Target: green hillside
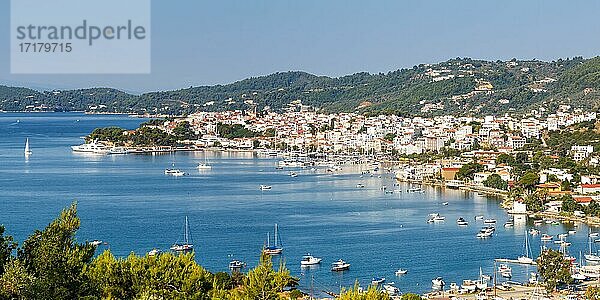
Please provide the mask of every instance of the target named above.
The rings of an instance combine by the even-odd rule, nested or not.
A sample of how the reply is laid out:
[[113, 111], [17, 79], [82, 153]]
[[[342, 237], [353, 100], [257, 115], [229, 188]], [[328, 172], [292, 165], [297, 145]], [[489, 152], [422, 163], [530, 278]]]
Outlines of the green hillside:
[[566, 103], [583, 108], [596, 109], [600, 105], [598, 89], [600, 84], [600, 58], [585, 59], [581, 57], [550, 62], [534, 61], [488, 61], [459, 58], [432, 65], [421, 64], [412, 68], [377, 74], [361, 73], [335, 78], [314, 75], [303, 72], [282, 72], [260, 77], [254, 77], [225, 85], [191, 87], [186, 89], [146, 93], [142, 95], [132, 95], [113, 89], [105, 88], [44, 92], [39, 92], [29, 89], [0, 86], [0, 109], [8, 111], [23, 110], [75, 111], [139, 113], [185, 114], [200, 111], [217, 111], [237, 109], [250, 109], [278, 111], [297, 110], [299, 102], [325, 112], [356, 112], [369, 114], [390, 113], [402, 115], [479, 114], [501, 114], [507, 112], [522, 112], [543, 107], [550, 110], [561, 104]]

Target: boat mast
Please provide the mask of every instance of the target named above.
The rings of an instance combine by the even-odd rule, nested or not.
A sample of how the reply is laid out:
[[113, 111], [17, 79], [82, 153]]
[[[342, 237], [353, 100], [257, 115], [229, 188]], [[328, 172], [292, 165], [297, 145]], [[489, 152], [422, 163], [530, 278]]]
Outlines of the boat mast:
[[185, 220], [185, 225], [184, 234], [185, 244], [189, 244], [188, 233], [188, 218], [186, 215]]
[[274, 242], [274, 246], [277, 247], [278, 243], [278, 226], [279, 225], [275, 224], [275, 233]]

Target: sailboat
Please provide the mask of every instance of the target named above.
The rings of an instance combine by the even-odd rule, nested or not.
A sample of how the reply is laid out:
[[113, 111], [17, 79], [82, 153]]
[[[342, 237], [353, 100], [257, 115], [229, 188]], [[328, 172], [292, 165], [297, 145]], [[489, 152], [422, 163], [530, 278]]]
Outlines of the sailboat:
[[584, 255], [585, 259], [590, 262], [600, 262], [600, 256], [597, 255], [592, 253], [592, 237], [591, 230], [590, 228], [590, 233], [588, 236], [588, 242], [589, 248], [588, 253]]
[[481, 266], [480, 268], [480, 275], [478, 280], [474, 281], [474, 282], [476, 286], [479, 290], [486, 290], [488, 286], [488, 284], [487, 279], [484, 277]]
[[204, 163], [200, 163], [197, 165], [197, 169], [202, 170], [208, 170], [212, 169], [212, 167], [208, 162], [208, 160], [206, 154], [204, 156], [205, 160]]
[[534, 262], [533, 258], [530, 257], [534, 255], [532, 255], [528, 240], [528, 235], [526, 231], [525, 234], [524, 254], [523, 256], [519, 256], [517, 259], [518, 262], [524, 264], [533, 264]]
[[282, 253], [283, 249], [282, 245], [280, 245], [278, 230], [278, 226], [279, 225], [275, 224], [274, 235], [274, 244], [272, 247], [270, 244], [270, 240], [269, 233], [267, 233], [267, 245], [264, 249], [263, 251], [265, 254], [272, 255], [277, 255]]
[[27, 137], [26, 140], [24, 152], [25, 156], [31, 155], [32, 153], [32, 151], [30, 149], [29, 141]]
[[171, 250], [179, 252], [189, 251], [193, 250], [193, 245], [191, 240], [191, 236], [189, 230], [188, 216], [185, 217], [184, 236], [184, 242], [182, 243], [177, 242], [173, 244], [170, 248]]

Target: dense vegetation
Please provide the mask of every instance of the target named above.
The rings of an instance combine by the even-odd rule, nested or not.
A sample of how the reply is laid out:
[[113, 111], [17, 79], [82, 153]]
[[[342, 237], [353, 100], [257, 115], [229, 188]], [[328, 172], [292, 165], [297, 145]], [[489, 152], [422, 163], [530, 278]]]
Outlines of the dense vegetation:
[[[82, 299], [223, 299], [245, 300], [262, 299], [268, 300], [287, 299], [296, 299], [304, 294], [294, 289], [299, 280], [292, 276], [283, 263], [275, 270], [269, 255], [261, 255], [258, 266], [246, 273], [235, 272], [231, 275], [223, 272], [213, 274], [195, 262], [193, 253], [187, 254], [162, 253], [156, 256], [138, 256], [132, 253], [127, 258], [117, 258], [108, 250], [94, 258], [96, 247], [87, 243], [79, 244], [74, 237], [80, 225], [75, 202], [43, 230], [36, 230], [19, 248], [10, 236], [4, 234], [4, 227], [0, 225], [0, 299], [55, 299], [59, 300]], [[387, 295], [372, 288], [363, 293], [356, 288], [342, 292], [341, 299], [389, 299]]]
[[537, 260], [538, 270], [544, 280], [546, 289], [549, 291], [553, 291], [561, 284], [568, 284], [573, 281], [570, 270], [571, 268], [571, 262], [567, 260], [561, 252], [550, 249], [545, 249]]
[[[226, 85], [192, 87], [180, 90], [157, 92], [135, 95], [108, 88], [39, 92], [30, 89], [0, 86], [0, 110], [92, 111], [99, 112], [184, 114], [199, 111], [216, 111], [240, 109], [274, 110], [297, 109], [298, 99], [303, 103], [328, 112], [355, 111], [368, 114], [389, 113], [404, 115], [475, 114], [497, 114], [543, 107], [548, 110], [553, 110], [560, 104], [576, 103], [583, 108], [599, 108], [599, 94], [600, 58], [585, 59], [577, 58], [548, 62], [536, 61], [488, 61], [459, 58], [432, 65], [422, 64], [412, 68], [377, 74], [361, 73], [335, 78], [313, 75], [303, 72], [285, 72], [250, 78]], [[492, 90], [477, 89], [482, 82], [490, 82]], [[442, 74], [432, 75], [432, 71], [442, 70]]]

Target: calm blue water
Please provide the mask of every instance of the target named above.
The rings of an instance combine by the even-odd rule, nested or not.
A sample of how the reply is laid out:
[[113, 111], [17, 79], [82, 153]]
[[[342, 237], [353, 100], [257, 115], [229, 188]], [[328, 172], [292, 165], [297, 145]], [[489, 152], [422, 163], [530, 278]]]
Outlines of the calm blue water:
[[[443, 276], [447, 283], [477, 278], [480, 266], [489, 275], [493, 269], [493, 258], [502, 257], [514, 258], [523, 253], [524, 231], [532, 225], [524, 222], [510, 229], [501, 227], [508, 217], [498, 206], [498, 201], [470, 193], [427, 188], [424, 194], [384, 194], [380, 189], [383, 184], [393, 188], [394, 182], [389, 173], [378, 177], [361, 178], [358, 174], [327, 175], [320, 171], [300, 170], [297, 179], [287, 176], [288, 171], [275, 171], [276, 160], [257, 157], [250, 153], [197, 152], [168, 155], [89, 156], [71, 153], [69, 146], [81, 143], [81, 138], [97, 127], [116, 126], [133, 129], [145, 120], [118, 116], [85, 115], [74, 113], [0, 113], [0, 221], [17, 240], [22, 241], [35, 229], [42, 229], [65, 207], [77, 199], [82, 225], [77, 237], [81, 242], [96, 239], [107, 241], [112, 252], [122, 257], [132, 252], [143, 254], [155, 247], [165, 250], [182, 236], [184, 217], [188, 215], [198, 262], [211, 271], [225, 271], [232, 256], [255, 266], [267, 234], [278, 222], [285, 250], [284, 260], [294, 275], [301, 277], [301, 286], [307, 289], [311, 272], [314, 276], [315, 290], [339, 291], [339, 286], [351, 286], [356, 279], [365, 287], [374, 276], [384, 276], [404, 291], [421, 292], [430, 290], [432, 277]], [[488, 240], [476, 240], [475, 235], [483, 224], [474, 222], [473, 216], [481, 214], [498, 220], [496, 235]], [[587, 228], [580, 226], [576, 235], [567, 238], [574, 244], [569, 251], [576, 256], [587, 247]], [[301, 271], [298, 260], [307, 252], [324, 258], [322, 267], [308, 271]], [[329, 264], [340, 257], [352, 264], [350, 271], [338, 275], [329, 271]], [[191, 175], [180, 178], [167, 177], [162, 172], [173, 163]], [[448, 218], [444, 224], [426, 224], [427, 214], [437, 211]], [[542, 225], [540, 231], [556, 235], [573, 227]], [[513, 280], [524, 280], [529, 268], [513, 266]], [[194, 166], [207, 155], [213, 170], [200, 172]], [[30, 139], [33, 154], [27, 161], [22, 152], [26, 136]], [[538, 236], [530, 239], [534, 254], [539, 255], [540, 241]], [[454, 220], [462, 216], [471, 223], [467, 228], [459, 228]], [[408, 275], [397, 278], [393, 272], [399, 268], [409, 269]], [[273, 185], [273, 190], [262, 192], [257, 188], [261, 184]], [[356, 189], [356, 183], [365, 183], [365, 189]], [[448, 200], [449, 206], [440, 205]]]

